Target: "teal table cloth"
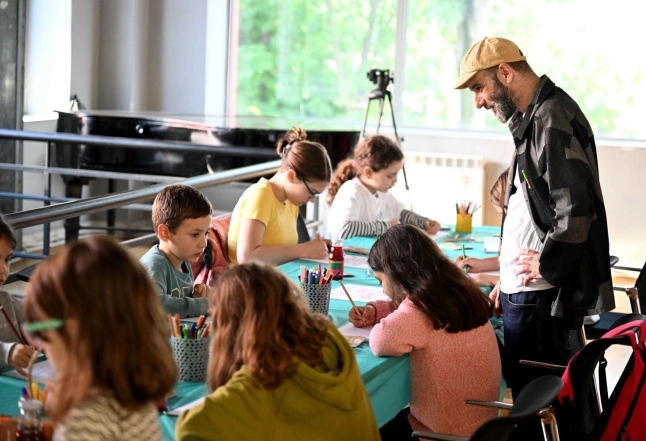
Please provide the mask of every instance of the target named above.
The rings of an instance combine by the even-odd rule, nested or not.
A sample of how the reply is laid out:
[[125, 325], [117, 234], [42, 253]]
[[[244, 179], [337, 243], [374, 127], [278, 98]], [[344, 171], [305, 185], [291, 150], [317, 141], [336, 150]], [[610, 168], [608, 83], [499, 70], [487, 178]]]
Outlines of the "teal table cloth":
[[[354, 349], [362, 377], [371, 401], [379, 428], [389, 421], [409, 403], [409, 355], [397, 357], [377, 357], [373, 355], [367, 342]], [[22, 389], [25, 385], [24, 381], [0, 375], [0, 415], [19, 415], [18, 402]], [[169, 399], [167, 403], [169, 409], [176, 409], [208, 394], [208, 389], [205, 383], [196, 383], [178, 382], [175, 387], [175, 396]], [[348, 322], [348, 313], [351, 307], [350, 301], [331, 299], [328, 315], [338, 328]], [[367, 286], [379, 286], [378, 281], [363, 268], [345, 267], [345, 273], [353, 275], [344, 280], [344, 284], [351, 284]], [[161, 414], [159, 420], [164, 440], [175, 440], [174, 429], [178, 417]], [[280, 270], [297, 282], [300, 266], [304, 265], [309, 268], [316, 264], [310, 261], [296, 260], [279, 266]], [[500, 234], [500, 227], [475, 227], [473, 233], [460, 236], [479, 238]], [[375, 243], [376, 237], [355, 237], [345, 241], [345, 245], [369, 248]], [[467, 251], [467, 255], [481, 258], [495, 256], [495, 254], [484, 254], [483, 242], [464, 242], [473, 249]], [[498, 334], [502, 337], [502, 320], [492, 318], [492, 324]], [[461, 254], [461, 250], [442, 250], [452, 260]], [[446, 230], [446, 237], [453, 237], [456, 233]], [[338, 282], [333, 282], [333, 289], [339, 286]], [[504, 395], [505, 385], [503, 384], [500, 392]], [[437, 243], [443, 243], [443, 238], [439, 238]], [[361, 306], [365, 303], [355, 302]]]

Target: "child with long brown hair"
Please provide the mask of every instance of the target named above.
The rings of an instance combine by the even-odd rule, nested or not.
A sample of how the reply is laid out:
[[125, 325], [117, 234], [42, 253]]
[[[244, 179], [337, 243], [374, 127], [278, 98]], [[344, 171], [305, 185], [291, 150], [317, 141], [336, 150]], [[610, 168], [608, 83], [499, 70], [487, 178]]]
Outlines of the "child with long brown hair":
[[295, 285], [283, 274], [271, 266], [258, 262], [248, 262], [232, 268], [218, 279], [209, 298], [212, 317], [213, 340], [208, 375], [208, 385], [212, 392], [204, 401], [181, 415], [176, 426], [177, 440], [254, 440], [261, 439], [284, 440], [379, 440], [377, 426], [352, 348], [326, 316], [311, 313]]
[[397, 181], [397, 175], [402, 168], [404, 156], [401, 150], [391, 138], [381, 135], [374, 135], [361, 140], [355, 148], [353, 158], [344, 160], [338, 164], [327, 191], [327, 202], [330, 207], [328, 215], [328, 233], [331, 238], [350, 238], [356, 236], [379, 236], [391, 226], [399, 223], [416, 225], [431, 234], [435, 233], [441, 228], [439, 223], [405, 209], [403, 204], [396, 199], [389, 191]]
[[[490, 274], [481, 274], [488, 271], [494, 271], [499, 270], [500, 264], [498, 256], [480, 259], [478, 258], [457, 256], [456, 263], [460, 269], [464, 269], [465, 265], [467, 266], [467, 272], [472, 273], [471, 277], [474, 282], [481, 286], [487, 286], [494, 287], [500, 280], [499, 276]], [[498, 213], [502, 214], [504, 207], [504, 200], [508, 182], [508, 168], [500, 175], [490, 190], [490, 201]]]
[[277, 151], [282, 160], [279, 171], [269, 179], [261, 178], [259, 182], [250, 186], [242, 195], [233, 211], [228, 236], [229, 261], [239, 263], [254, 259], [277, 265], [299, 258], [324, 259], [327, 255], [326, 243], [317, 239], [298, 244], [297, 222], [299, 207], [310, 201], [315, 201], [328, 185], [332, 174], [331, 162], [326, 150], [321, 144], [305, 140], [308, 136], [302, 128], [293, 128], [277, 141]]
[[[359, 307], [360, 315], [353, 309], [350, 313], [350, 322], [359, 327], [375, 324], [370, 334], [370, 347], [376, 356], [398, 356], [410, 352], [410, 414], [408, 418], [413, 429], [470, 437], [480, 425], [496, 416], [496, 410], [464, 405], [464, 399], [498, 400], [501, 380], [501, 364], [496, 337], [489, 321], [491, 303], [467, 275], [448, 259], [430, 237], [419, 228], [409, 225], [396, 225], [384, 233], [373, 246], [369, 255], [368, 262], [391, 301], [370, 302], [364, 307]], [[410, 426], [401, 430], [401, 437], [410, 436]]]
[[108, 237], [96, 237], [71, 244], [60, 253], [41, 262], [28, 284], [25, 301], [26, 329], [33, 341], [42, 347], [57, 374], [47, 401], [47, 413], [57, 423], [53, 440], [118, 440], [133, 439], [160, 440], [161, 436], [155, 403], [163, 400], [176, 381], [177, 372], [157, 296], [147, 272], [118, 244]]

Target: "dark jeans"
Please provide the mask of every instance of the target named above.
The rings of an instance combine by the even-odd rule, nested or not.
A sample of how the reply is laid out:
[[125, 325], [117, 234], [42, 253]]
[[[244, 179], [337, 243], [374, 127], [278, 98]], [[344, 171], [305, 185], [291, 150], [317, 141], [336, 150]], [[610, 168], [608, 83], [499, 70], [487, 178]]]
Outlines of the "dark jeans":
[[[512, 395], [515, 400], [522, 389], [535, 378], [544, 375], [562, 375], [562, 371], [549, 370], [520, 364], [518, 360], [530, 360], [562, 365], [566, 365], [571, 355], [570, 337], [570, 324], [568, 320], [551, 316], [550, 312], [552, 304], [558, 292], [558, 287], [547, 290], [531, 291], [509, 294], [500, 292], [504, 321], [504, 349], [503, 364], [507, 382], [512, 391]], [[525, 427], [519, 426], [515, 433], [514, 439], [522, 439], [526, 441], [537, 439], [543, 439], [539, 424], [535, 422]]]

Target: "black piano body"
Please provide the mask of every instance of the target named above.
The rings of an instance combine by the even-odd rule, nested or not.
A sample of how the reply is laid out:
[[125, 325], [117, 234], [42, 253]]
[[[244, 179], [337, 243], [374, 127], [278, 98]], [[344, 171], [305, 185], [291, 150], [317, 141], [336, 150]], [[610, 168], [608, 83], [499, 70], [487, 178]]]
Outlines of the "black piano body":
[[[358, 129], [308, 123], [300, 123], [281, 118], [244, 116], [226, 117], [183, 116], [177, 117], [162, 114], [82, 110], [75, 112], [58, 112], [57, 132], [155, 140], [174, 141], [216, 146], [220, 145], [274, 149], [276, 141], [292, 126], [301, 126], [306, 130], [308, 140], [319, 142], [327, 149], [334, 167], [341, 160], [347, 157], [358, 141], [360, 133]], [[263, 156], [226, 156], [201, 152], [153, 151], [134, 148], [115, 148], [64, 143], [55, 143], [52, 147], [52, 166], [135, 174], [181, 177], [189, 177], [246, 166], [279, 158]], [[88, 184], [91, 178], [64, 175], [65, 197], [81, 198], [82, 186]], [[81, 228], [79, 218], [65, 221], [66, 241], [75, 240]], [[115, 230], [115, 211], [109, 210], [107, 222], [109, 231]], [[108, 178], [108, 192], [115, 192], [115, 181]]]

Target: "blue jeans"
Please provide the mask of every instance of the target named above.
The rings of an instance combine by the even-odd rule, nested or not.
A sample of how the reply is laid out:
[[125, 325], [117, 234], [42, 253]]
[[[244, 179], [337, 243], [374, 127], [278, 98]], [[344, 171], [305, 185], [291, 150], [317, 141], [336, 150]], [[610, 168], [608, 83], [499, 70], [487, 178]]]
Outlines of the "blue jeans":
[[504, 324], [504, 350], [503, 363], [505, 367], [506, 380], [512, 391], [515, 400], [520, 391], [532, 380], [543, 375], [556, 375], [560, 376], [563, 372], [533, 367], [519, 364], [519, 360], [524, 359], [562, 365], [566, 365], [571, 356], [570, 335], [570, 324], [568, 319], [551, 316], [550, 312], [552, 304], [558, 292], [558, 287], [546, 290], [528, 291], [511, 294], [500, 292]]

